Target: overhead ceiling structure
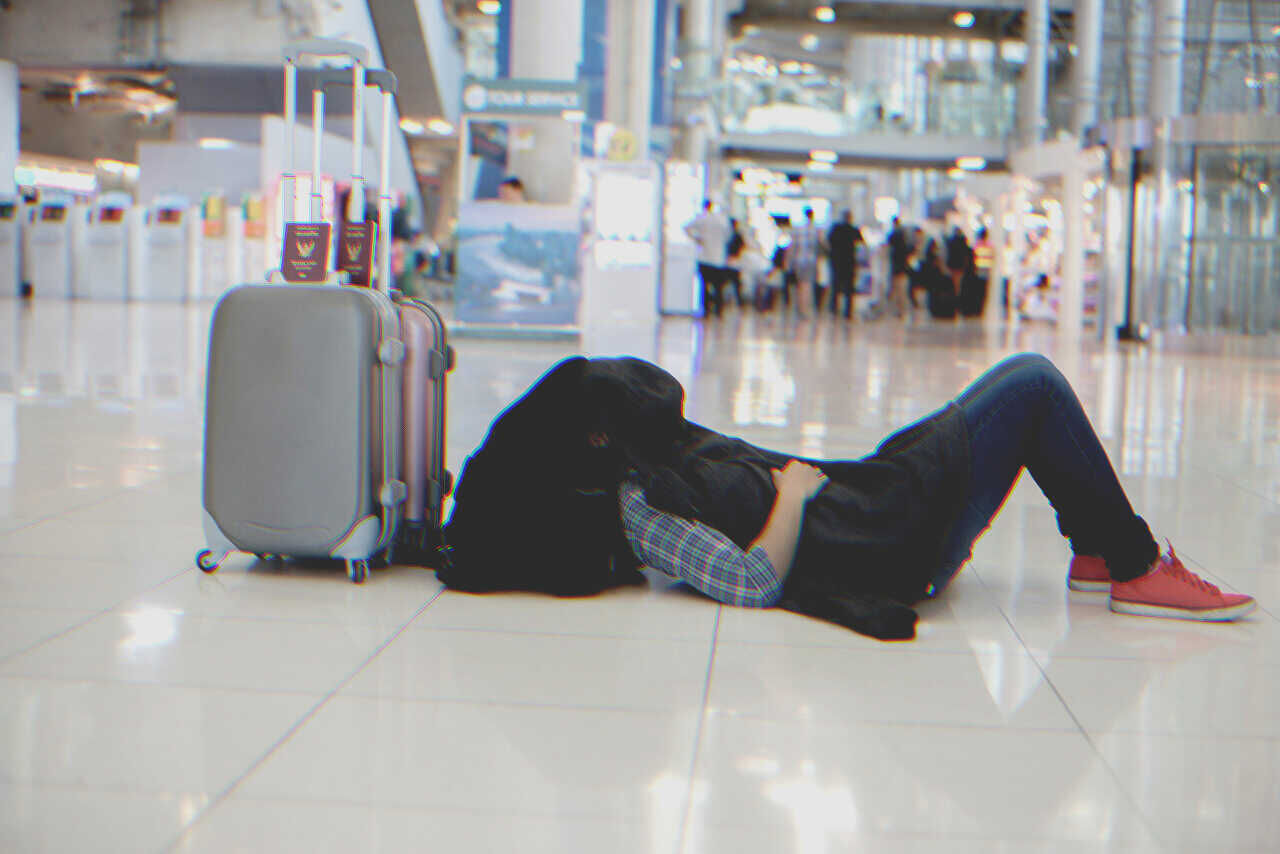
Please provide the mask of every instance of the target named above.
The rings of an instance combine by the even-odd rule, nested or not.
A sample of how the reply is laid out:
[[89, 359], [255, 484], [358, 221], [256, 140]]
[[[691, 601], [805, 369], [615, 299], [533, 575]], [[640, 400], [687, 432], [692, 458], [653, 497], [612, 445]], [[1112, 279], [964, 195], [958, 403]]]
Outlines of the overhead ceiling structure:
[[[985, 0], [971, 5], [953, 0], [913, 0], [909, 3], [890, 0], [860, 0], [856, 2], [831, 2], [826, 4], [835, 14], [830, 23], [815, 19], [815, 9], [824, 5], [814, 0], [745, 0], [742, 11], [730, 17], [733, 35], [751, 34], [755, 30], [790, 31], [803, 29], [821, 36], [825, 33], [845, 35], [854, 34], [907, 35], [963, 38], [1020, 37], [1025, 0]], [[1051, 0], [1050, 7], [1056, 17], [1069, 16], [1073, 7], [1071, 0]], [[957, 26], [956, 15], [966, 13], [971, 16], [969, 27]]]

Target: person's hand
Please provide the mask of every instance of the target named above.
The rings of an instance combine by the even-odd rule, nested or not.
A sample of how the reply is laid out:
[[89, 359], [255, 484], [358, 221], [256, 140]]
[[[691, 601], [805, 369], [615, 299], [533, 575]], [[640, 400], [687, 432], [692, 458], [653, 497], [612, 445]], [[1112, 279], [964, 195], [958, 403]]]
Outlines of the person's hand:
[[817, 494], [827, 482], [827, 476], [816, 467], [792, 459], [783, 469], [771, 471], [774, 483], [779, 494], [798, 499], [806, 502]]

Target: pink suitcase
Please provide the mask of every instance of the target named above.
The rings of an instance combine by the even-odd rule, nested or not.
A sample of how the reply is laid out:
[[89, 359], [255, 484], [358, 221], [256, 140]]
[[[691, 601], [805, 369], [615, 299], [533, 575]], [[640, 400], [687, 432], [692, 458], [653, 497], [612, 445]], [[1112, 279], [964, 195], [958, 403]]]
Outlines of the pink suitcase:
[[446, 329], [439, 313], [429, 303], [397, 294], [396, 301], [400, 313], [402, 337], [406, 346], [406, 357], [403, 366], [403, 392], [402, 409], [403, 427], [402, 478], [408, 486], [401, 531], [396, 550], [396, 562], [434, 566], [441, 541], [442, 504], [452, 487], [452, 475], [445, 467], [445, 430], [446, 378], [454, 363], [454, 350], [448, 345]]

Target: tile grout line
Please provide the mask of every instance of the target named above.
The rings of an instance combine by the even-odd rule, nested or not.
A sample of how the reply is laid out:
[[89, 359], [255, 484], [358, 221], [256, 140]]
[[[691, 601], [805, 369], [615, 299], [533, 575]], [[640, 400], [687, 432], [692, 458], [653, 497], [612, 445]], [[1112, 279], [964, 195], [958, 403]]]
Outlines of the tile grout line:
[[[24, 655], [47, 643], [51, 642], [85, 626], [116, 610], [119, 606], [140, 595], [150, 592], [175, 580], [193, 569], [188, 568], [177, 571], [145, 587], [141, 590], [130, 594], [101, 609], [93, 611], [90, 615], [68, 627], [32, 642], [12, 652], [0, 656], [0, 666], [18, 656]], [[41, 610], [33, 605], [24, 610]]]
[[174, 838], [159, 850], [173, 851], [191, 831], [218, 806], [230, 797], [238, 787], [284, 745], [347, 685], [390, 645], [402, 635], [416, 619], [445, 593], [442, 587], [420, 608], [386, 638], [362, 661], [327, 693], [322, 696], [295, 721], [256, 759], [251, 762], [246, 770], [213, 796], [205, 807], [178, 832]]
[[1227, 475], [1214, 468], [1205, 465], [1201, 463], [1192, 462], [1188, 462], [1187, 465], [1201, 470], [1224, 481], [1231, 486], [1255, 497], [1272, 504], [1280, 505], [1280, 501], [1274, 499], [1238, 482]]
[[1086, 742], [1132, 809], [1140, 817], [1142, 825], [1161, 849], [1166, 849], [1166, 844], [1157, 832], [1149, 818], [1120, 779], [1116, 771], [1101, 753], [1094, 739], [1080, 721], [1037, 657], [1032, 653], [1018, 630], [988, 586], [980, 573], [975, 573], [980, 583], [987, 592], [1011, 631], [1015, 636], [1047, 684], [1054, 693]]
[[[190, 472], [171, 472], [149, 484], [139, 487], [118, 487], [108, 494], [99, 498], [46, 514], [13, 528], [0, 531], [0, 537], [30, 528], [40, 524], [58, 519], [68, 513], [89, 509], [113, 500], [128, 492], [148, 487], [184, 476]], [[20, 554], [16, 556], [26, 556]]]
[[725, 606], [718, 603], [711, 639], [711, 647], [708, 659], [708, 666], [703, 688], [703, 693], [689, 768], [689, 779], [676, 847], [674, 854], [684, 852], [696, 789], [696, 774], [699, 760], [703, 729], [707, 714], [710, 690], [712, 682], [721, 615]]

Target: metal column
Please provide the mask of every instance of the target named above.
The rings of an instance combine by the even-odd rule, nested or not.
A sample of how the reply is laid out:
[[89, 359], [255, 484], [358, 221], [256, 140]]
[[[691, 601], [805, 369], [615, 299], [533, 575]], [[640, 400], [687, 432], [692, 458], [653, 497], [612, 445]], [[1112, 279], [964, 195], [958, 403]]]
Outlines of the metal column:
[[1023, 145], [1034, 145], [1043, 139], [1046, 124], [1047, 76], [1047, 56], [1049, 17], [1048, 0], [1026, 0], [1025, 12], [1027, 53], [1019, 114], [1019, 129]]
[[1076, 31], [1075, 36], [1078, 52], [1074, 68], [1074, 101], [1071, 130], [1078, 137], [1082, 137], [1086, 129], [1096, 124], [1098, 120], [1099, 86], [1102, 45], [1102, 22], [1104, 9], [1102, 0], [1075, 0]]

